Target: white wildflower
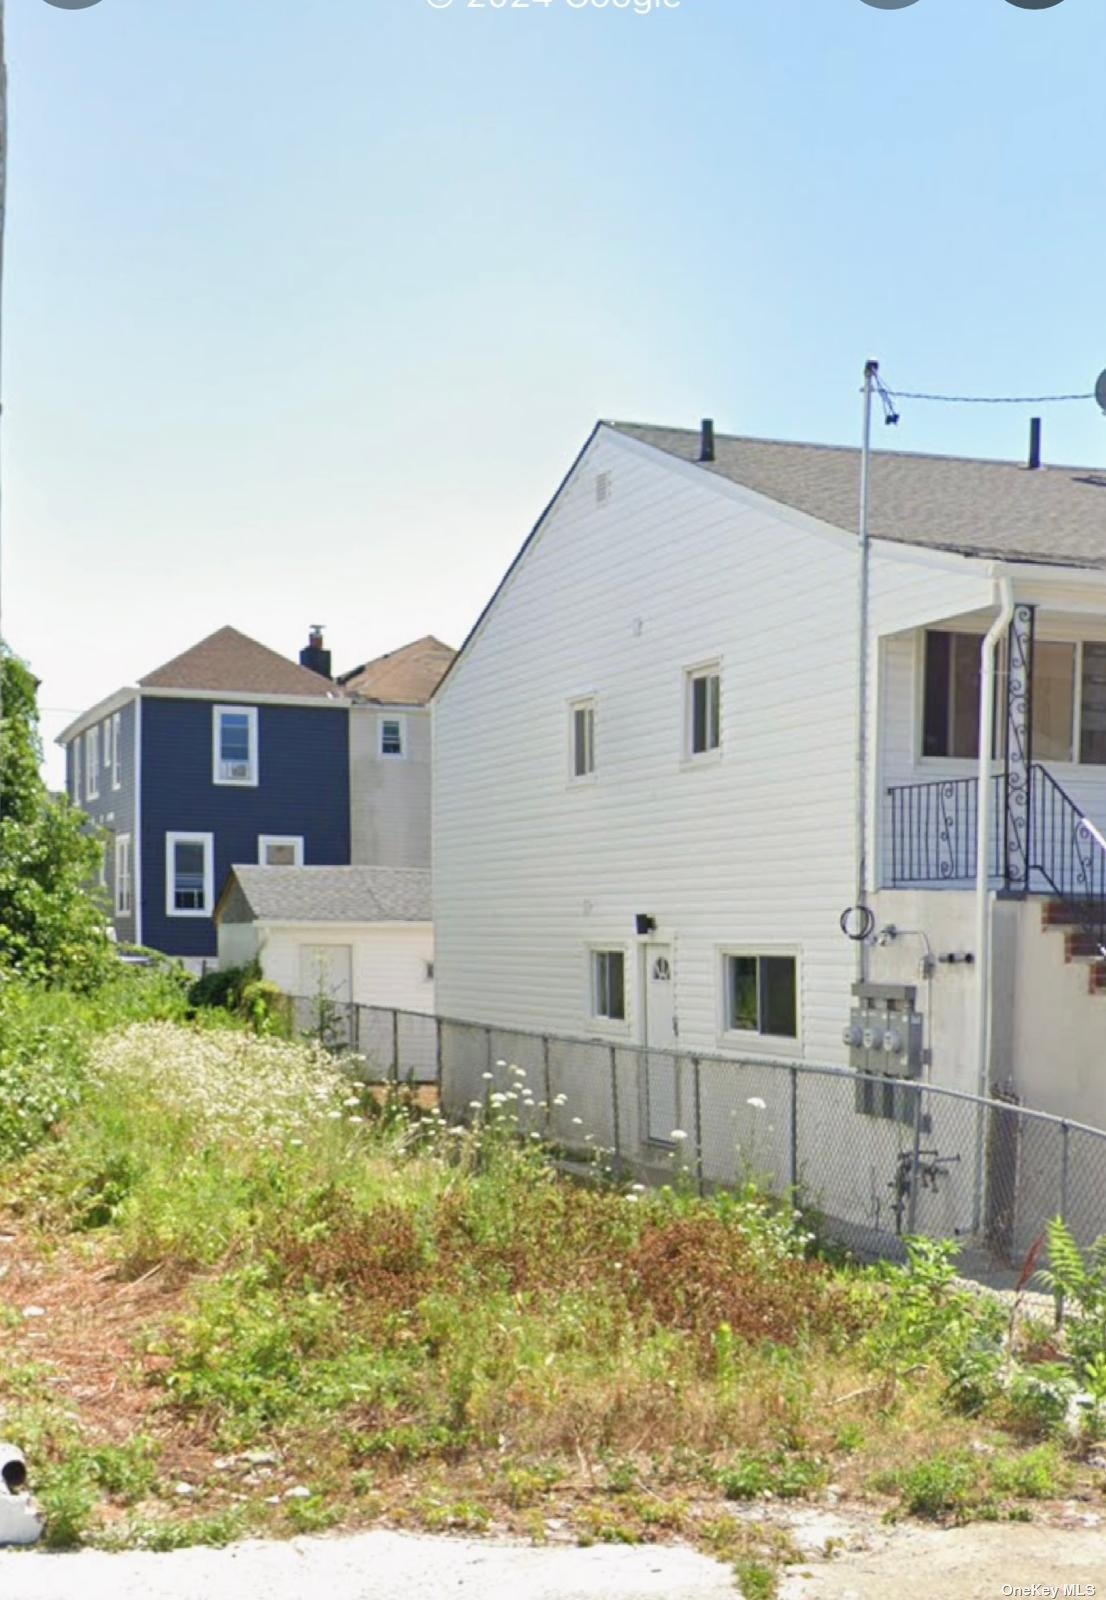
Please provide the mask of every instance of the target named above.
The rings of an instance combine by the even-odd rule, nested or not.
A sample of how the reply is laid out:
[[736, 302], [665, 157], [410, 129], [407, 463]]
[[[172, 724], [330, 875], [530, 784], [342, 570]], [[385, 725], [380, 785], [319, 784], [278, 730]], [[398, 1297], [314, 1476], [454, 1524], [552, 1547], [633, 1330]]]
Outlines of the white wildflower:
[[766, 1110], [766, 1103], [764, 1099], [758, 1096], [752, 1096], [747, 1099], [746, 1104], [755, 1109], [762, 1110]]
[[671, 1141], [677, 1143], [685, 1141], [688, 1137], [687, 1132], [681, 1129], [674, 1129], [670, 1134]]

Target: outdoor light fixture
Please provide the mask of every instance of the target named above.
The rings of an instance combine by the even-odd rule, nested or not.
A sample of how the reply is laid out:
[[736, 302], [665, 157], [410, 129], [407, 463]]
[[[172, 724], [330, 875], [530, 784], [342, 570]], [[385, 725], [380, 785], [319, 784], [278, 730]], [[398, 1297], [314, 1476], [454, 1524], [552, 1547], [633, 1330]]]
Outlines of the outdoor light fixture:
[[645, 935], [655, 931], [657, 925], [656, 920], [652, 915], [638, 913], [635, 918], [636, 931], [638, 935]]

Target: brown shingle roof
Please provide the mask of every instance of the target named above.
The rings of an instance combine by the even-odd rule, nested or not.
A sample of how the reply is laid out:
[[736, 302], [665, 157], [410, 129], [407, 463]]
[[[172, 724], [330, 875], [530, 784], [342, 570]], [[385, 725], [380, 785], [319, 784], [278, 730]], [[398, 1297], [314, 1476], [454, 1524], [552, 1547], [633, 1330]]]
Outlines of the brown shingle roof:
[[[1106, 568], [1106, 473], [1098, 469], [1050, 466], [1034, 471], [1019, 463], [879, 450], [872, 453], [870, 531], [875, 538], [1003, 560], [1089, 568]], [[859, 452], [852, 448], [717, 435], [715, 460], [702, 468], [847, 531], [857, 531], [859, 495]], [[612, 422], [612, 429], [669, 454], [699, 464], [699, 431]]]
[[433, 636], [428, 635], [338, 676], [337, 681], [345, 692], [366, 699], [388, 704], [421, 705], [427, 703], [457, 652]]
[[259, 694], [319, 698], [334, 697], [340, 693], [330, 680], [298, 665], [227, 625], [139, 680], [140, 687], [208, 691], [232, 694]]

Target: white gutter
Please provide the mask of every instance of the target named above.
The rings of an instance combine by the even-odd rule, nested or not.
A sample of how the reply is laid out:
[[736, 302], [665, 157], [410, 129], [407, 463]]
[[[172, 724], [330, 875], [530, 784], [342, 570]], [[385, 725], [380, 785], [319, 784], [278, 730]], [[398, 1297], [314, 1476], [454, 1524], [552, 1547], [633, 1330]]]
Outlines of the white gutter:
[[999, 611], [983, 641], [981, 656], [979, 730], [975, 955], [977, 975], [976, 1077], [978, 1095], [987, 1096], [992, 1014], [991, 983], [991, 919], [989, 870], [992, 832], [991, 771], [994, 736], [995, 660], [998, 643], [1009, 626], [1014, 610], [1013, 586], [1010, 577], [1002, 576], [995, 580], [995, 598]]

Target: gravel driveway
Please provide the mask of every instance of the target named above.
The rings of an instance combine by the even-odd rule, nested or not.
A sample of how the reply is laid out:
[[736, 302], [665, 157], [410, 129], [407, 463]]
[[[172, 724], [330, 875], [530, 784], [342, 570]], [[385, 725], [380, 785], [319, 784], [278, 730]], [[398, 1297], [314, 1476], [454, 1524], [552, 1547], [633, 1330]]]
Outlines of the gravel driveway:
[[737, 1592], [729, 1569], [683, 1547], [527, 1547], [377, 1531], [360, 1535], [275, 1542], [250, 1541], [221, 1550], [198, 1548], [167, 1554], [84, 1552], [54, 1555], [38, 1552], [0, 1552], [0, 1596], [5, 1600], [446, 1600], [454, 1596], [461, 1600], [735, 1600]]

